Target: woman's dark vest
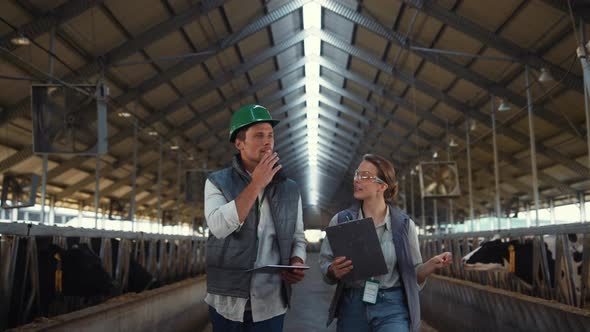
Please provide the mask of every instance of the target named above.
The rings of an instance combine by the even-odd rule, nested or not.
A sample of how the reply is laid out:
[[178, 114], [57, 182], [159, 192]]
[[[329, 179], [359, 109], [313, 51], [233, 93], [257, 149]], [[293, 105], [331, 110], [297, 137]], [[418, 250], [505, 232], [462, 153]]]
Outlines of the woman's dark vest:
[[[259, 220], [259, 203], [257, 199], [247, 216], [240, 230], [229, 235], [223, 239], [219, 239], [210, 233], [207, 243], [207, 293], [229, 296], [247, 298], [249, 297], [252, 272], [245, 271], [253, 268], [257, 257], [257, 231]], [[280, 262], [275, 263], [286, 265], [290, 263], [291, 252], [297, 219], [299, 196], [299, 192], [295, 182], [282, 176], [280, 170], [265, 189], [265, 197], [270, 203], [270, 210], [276, 233], [276, 238], [280, 254]], [[233, 200], [245, 189], [252, 179], [242, 167], [238, 156], [233, 158], [232, 167], [227, 168], [210, 174], [208, 178], [223, 194], [228, 202]], [[283, 281], [283, 293], [287, 304], [289, 302], [291, 290], [289, 285]]]
[[[420, 313], [419, 290], [416, 273], [410, 251], [408, 232], [410, 225], [410, 221], [409, 217], [396, 207], [388, 203], [391, 219], [391, 227], [393, 236], [393, 240], [397, 258], [397, 266], [401, 279], [407, 301], [411, 327], [410, 331], [418, 331], [420, 322]], [[329, 315], [327, 325], [331, 323], [333, 319], [338, 317], [338, 309], [340, 297], [343, 291], [344, 284], [341, 280], [338, 284], [329, 309]], [[338, 213], [338, 223], [342, 223], [349, 220], [358, 219], [359, 213], [359, 204]]]

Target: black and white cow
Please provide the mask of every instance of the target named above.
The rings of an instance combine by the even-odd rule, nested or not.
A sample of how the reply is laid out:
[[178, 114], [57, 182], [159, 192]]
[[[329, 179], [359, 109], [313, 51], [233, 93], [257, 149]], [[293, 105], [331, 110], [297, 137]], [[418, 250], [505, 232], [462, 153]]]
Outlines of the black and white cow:
[[[503, 271], [510, 272], [510, 252], [509, 247], [513, 246], [515, 259], [514, 274], [529, 285], [533, 284], [533, 243], [532, 239], [526, 239], [523, 244], [519, 240], [503, 241], [499, 239], [494, 239], [483, 243], [477, 248], [462, 258], [463, 267], [467, 270], [474, 271]], [[579, 292], [581, 283], [583, 243], [581, 235], [575, 234], [568, 234], [567, 249], [566, 255], [571, 255], [572, 259], [575, 288]], [[544, 235], [544, 246], [546, 251], [548, 268], [550, 274], [551, 286], [555, 288], [555, 279], [554, 275], [555, 271], [556, 245], [555, 236], [551, 235]]]
[[[499, 239], [482, 243], [478, 248], [468, 254], [462, 259], [463, 265], [466, 270], [479, 271], [503, 271], [510, 272], [510, 245], [514, 248], [515, 267], [514, 274], [528, 284], [533, 284], [533, 245], [532, 241], [525, 241], [523, 244], [516, 240], [505, 242]], [[547, 249], [547, 256], [551, 280], [554, 280], [553, 272], [555, 262], [551, 252]]]

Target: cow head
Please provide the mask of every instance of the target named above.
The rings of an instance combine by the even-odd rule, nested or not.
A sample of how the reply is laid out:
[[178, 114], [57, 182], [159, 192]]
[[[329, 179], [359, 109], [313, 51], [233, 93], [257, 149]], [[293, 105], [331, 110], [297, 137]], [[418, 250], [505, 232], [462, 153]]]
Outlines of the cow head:
[[503, 242], [499, 239], [490, 241], [484, 243], [479, 247], [462, 258], [463, 265], [466, 270], [487, 271], [510, 271], [510, 250], [509, 248], [512, 244], [513, 248], [517, 245], [517, 241]]
[[113, 283], [110, 277], [103, 267], [100, 258], [94, 254], [87, 244], [81, 243], [72, 246], [69, 250], [65, 250], [57, 246], [50, 246], [51, 254], [51, 258], [55, 260], [55, 266], [59, 265], [63, 271], [62, 276], [63, 294], [71, 296], [106, 296], [111, 295], [114, 289]]

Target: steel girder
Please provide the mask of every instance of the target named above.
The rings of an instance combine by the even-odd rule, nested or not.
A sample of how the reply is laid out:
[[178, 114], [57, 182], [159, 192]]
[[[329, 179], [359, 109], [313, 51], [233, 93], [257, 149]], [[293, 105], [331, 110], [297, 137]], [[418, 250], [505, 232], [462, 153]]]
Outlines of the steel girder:
[[[570, 15], [568, 1], [556, 0], [541, 0], [541, 1], [554, 8], [561, 11], [566, 15]], [[575, 5], [578, 3], [574, 3], [572, 8], [573, 16], [577, 19], [582, 19], [586, 24], [590, 24], [590, 12], [587, 7], [586, 7], [586, 11], [576, 11]], [[581, 6], [587, 6], [587, 4], [582, 1]]]
[[[385, 99], [398, 105], [410, 111], [416, 111], [417, 115], [441, 127], [445, 127], [445, 123], [429, 111], [416, 107], [411, 103], [405, 99], [381, 88], [357, 74], [341, 68], [340, 69], [331, 63], [322, 61], [321, 65], [332, 70], [337, 72], [345, 78], [353, 81], [361, 86]], [[367, 109], [376, 108], [377, 106], [359, 97], [353, 98], [354, 94], [341, 89], [335, 92], [343, 94], [347, 92], [347, 97]], [[446, 150], [446, 147], [439, 138], [434, 138], [422, 130], [418, 130], [416, 134], [423, 139], [428, 141]], [[464, 132], [456, 128], [449, 128], [450, 133], [463, 140]], [[480, 141], [472, 145], [485, 145], [481, 148], [489, 152], [492, 149], [490, 145]], [[401, 120], [394, 117], [388, 114], [380, 114], [385, 118], [390, 121], [400, 122]], [[331, 89], [335, 87], [332, 85], [326, 85], [330, 82], [322, 81], [322, 85]], [[484, 169], [483, 165], [474, 161], [474, 166]], [[528, 172], [528, 167], [522, 167], [518, 169]], [[416, 145], [409, 141], [413, 148], [417, 149]], [[522, 190], [524, 185], [517, 185]], [[408, 126], [408, 124], [402, 122], [403, 125]], [[522, 191], [528, 192], [530, 188]]]
[[[422, 46], [415, 41], [411, 41], [403, 36], [398, 32], [390, 29], [382, 25], [378, 22], [361, 14], [351, 10], [351, 9], [331, 0], [324, 0], [330, 9], [350, 20], [385, 38], [389, 41], [397, 44], [407, 50], [415, 53], [432, 63], [454, 73], [459, 77], [469, 81], [483, 89], [491, 92], [495, 95], [503, 98], [520, 107], [526, 106], [526, 99], [506, 88], [501, 84], [489, 80], [483, 76], [466, 68], [450, 60], [446, 57], [440, 57], [434, 54], [409, 48], [411, 46]], [[554, 119], [558, 118], [559, 115], [549, 110], [542, 107], [536, 107], [535, 115], [564, 130], [576, 133], [569, 125], [560, 123], [555, 123]], [[582, 81], [580, 77], [571, 80], [573, 86], [581, 85]], [[555, 71], [562, 70], [564, 75], [566, 72], [558, 66], [552, 65], [559, 68]], [[582, 92], [581, 88], [576, 90]]]
[[52, 28], [57, 27], [76, 17], [85, 11], [98, 5], [104, 2], [104, 0], [71, 0], [54, 9], [42, 17], [37, 18], [33, 21], [18, 27], [18, 31], [13, 31], [6, 34], [0, 38], [0, 47], [10, 51], [14, 50], [19, 46], [12, 44], [11, 39], [21, 34], [30, 39], [34, 39], [51, 30]]
[[404, 0], [404, 2], [416, 8], [422, 12], [467, 35], [479, 41], [483, 44], [498, 50], [523, 64], [528, 64], [533, 67], [539, 69], [544, 67], [552, 73], [560, 77], [564, 77], [563, 84], [580, 93], [583, 93], [582, 83], [583, 79], [577, 75], [567, 71], [559, 66], [554, 64], [508, 40], [499, 36], [468, 19], [460, 16], [446, 9], [438, 4], [434, 1], [426, 0], [420, 1]]
[[[68, 188], [68, 190], [63, 192], [58, 195], [58, 198], [63, 198], [67, 194], [71, 194], [93, 182], [94, 180], [94, 175], [89, 175], [89, 176], [81, 180]], [[53, 175], [61, 174], [69, 169], [79, 165], [79, 157], [70, 162], [66, 162], [65, 166], [60, 165], [50, 172]], [[181, 133], [180, 129], [184, 130], [188, 129], [200, 121], [202, 119], [196, 118], [173, 131], [175, 136]], [[303, 66], [300, 59], [300, 62], [286, 68], [284, 72], [278, 72], [278, 75], [274, 75], [274, 80], [279, 79], [275, 76], [281, 77], [287, 73], [297, 69]], [[268, 78], [250, 88], [247, 93], [252, 93], [267, 85], [272, 78]], [[243, 95], [232, 96], [229, 103], [224, 103], [223, 109], [233, 102], [237, 101], [243, 97]], [[110, 168], [103, 168], [101, 171], [102, 176], [108, 176], [114, 169]], [[120, 164], [131, 162], [132, 156], [128, 156], [127, 158], [121, 158], [116, 162]], [[203, 112], [209, 115], [202, 121], [204, 121], [215, 113], [208, 110]], [[116, 140], [110, 144], [120, 143], [123, 139], [130, 136], [126, 136], [120, 140]], [[275, 99], [280, 97], [286, 91], [282, 90], [278, 93], [279, 95]], [[147, 145], [144, 145], [143, 149], [148, 149]], [[215, 111], [219, 111], [219, 107], [217, 107]], [[114, 138], [109, 139], [113, 140]]]
[[[183, 61], [159, 74], [158, 74], [130, 89], [125, 93], [115, 98], [115, 103], [125, 105], [140, 97], [143, 93], [149, 91], [154, 88], [191, 68], [205, 61], [210, 56], [205, 55], [202, 57], [197, 57]], [[239, 41], [253, 33], [258, 31], [266, 27], [287, 15], [299, 9], [308, 1], [294, 1], [253, 22], [240, 31], [229, 36], [222, 41], [220, 50], [236, 45]], [[137, 42], [133, 41], [125, 44], [108, 53], [106, 58], [110, 59], [109, 65], [115, 63], [114, 58], [123, 58], [137, 51], [142, 44], [144, 47], [155, 41], [153, 35], [158, 27], [162, 28], [158, 32], [165, 31], [172, 32], [182, 25], [177, 25], [182, 22], [190, 22], [187, 17], [180, 15], [170, 20], [165, 22], [166, 26], [162, 26], [158, 25], [136, 39]], [[82, 69], [77, 72], [84, 76], [90, 76], [98, 72], [104, 64], [97, 62], [87, 65]], [[23, 109], [27, 109], [30, 102], [30, 98], [26, 98], [23, 102], [20, 102], [16, 108]], [[199, 6], [194, 8], [192, 14], [197, 16], [202, 14], [202, 8]], [[211, 10], [223, 2], [213, 1], [207, 9]], [[9, 116], [0, 120], [0, 124], [4, 124], [3, 120], [10, 120]], [[66, 76], [65, 81], [72, 77]], [[166, 27], [172, 30], [165, 30]]]
[[[172, 32], [189, 23], [196, 18], [203, 15], [227, 2], [227, 0], [207, 0], [200, 4], [187, 9], [187, 11], [153, 27], [135, 38], [117, 47], [85, 65], [74, 73], [64, 76], [63, 80], [69, 82], [77, 81], [76, 77], [89, 77], [101, 72], [102, 68], [106, 68], [144, 48]], [[5, 111], [0, 118], [0, 126], [13, 118], [30, 110], [30, 97], [28, 97]], [[71, 1], [67, 4], [77, 5], [80, 1]], [[86, 3], [93, 2], [100, 3], [104, 1], [82, 1]], [[48, 29], [42, 32], [50, 31]]]
[[[185, 123], [180, 127], [175, 129], [169, 134], [170, 138], [181, 134], [195, 125], [201, 122], [205, 122], [217, 112], [222, 110], [245, 96], [253, 93], [277, 79], [293, 71], [303, 67], [304, 62], [303, 58], [294, 64], [264, 79], [240, 94], [235, 95], [228, 99], [221, 106], [217, 106], [212, 109], [203, 110], [200, 114], [205, 114], [204, 118], [197, 117]], [[301, 41], [305, 34], [301, 33], [288, 40], [256, 56], [252, 61], [231, 70], [228, 73], [243, 73], [253, 68], [258, 64], [279, 53]], [[218, 79], [208, 83], [206, 88], [202, 87], [193, 90], [190, 94], [190, 98], [197, 98], [212, 92], [233, 76], [227, 73], [222, 79]], [[178, 110], [193, 99], [182, 98], [180, 102], [176, 101], [166, 107], [162, 113], [169, 115]], [[110, 138], [111, 144], [118, 144], [128, 137], [132, 130], [130, 129], [121, 132]], [[152, 125], [160, 119], [160, 111], [150, 117], [147, 121], [148, 125]], [[118, 161], [121, 163], [129, 162], [130, 158]], [[207, 136], [212, 134], [208, 132]], [[279, 92], [284, 94], [284, 91]]]
[[[258, 54], [253, 58], [244, 63], [228, 70], [213, 80], [201, 86], [196, 87], [192, 89], [181, 98], [178, 99], [157, 112], [150, 115], [145, 121], [148, 126], [153, 125], [169, 115], [179, 110], [193, 101], [207, 95], [216, 90], [224, 84], [236, 77], [242, 75], [272, 57], [277, 55], [300, 42], [305, 38], [306, 33], [302, 31], [291, 38], [264, 51]], [[129, 130], [113, 137], [113, 141], [117, 142], [129, 135]]]
[[[321, 31], [322, 40], [377, 67], [382, 71], [387, 72], [408, 84], [413, 84], [418, 89], [436, 99], [441, 100], [448, 105], [464, 114], [469, 115], [480, 122], [485, 124], [489, 121], [488, 116], [476, 110], [472, 110], [469, 106], [451, 96], [447, 95], [424, 82], [413, 79], [408, 75], [397, 70], [366, 52], [356, 47], [342, 42], [334, 35], [327, 32]], [[562, 154], [539, 143], [539, 150], [549, 158], [557, 162], [583, 176], [587, 173], [590, 174], [587, 168], [577, 162], [573, 163], [567, 158], [561, 158]], [[505, 135], [510, 137], [527, 147], [529, 138], [527, 136], [510, 128], [504, 128]], [[545, 174], [543, 177], [545, 182], [549, 182], [553, 185], [565, 189], [563, 184], [557, 180]], [[513, 156], [503, 153], [502, 158], [516, 165], [518, 163]], [[523, 163], [517, 167], [526, 168], [530, 166]], [[570, 193], [575, 190], [568, 187], [566, 192]]]
[[[321, 39], [352, 55], [359, 57], [368, 63], [389, 74], [401, 78], [409, 84], [415, 81], [416, 87], [435, 98], [442, 98], [445, 103], [463, 113], [473, 113], [474, 118], [485, 123], [481, 118], [485, 115], [476, 110], [470, 111], [469, 106], [445, 94], [422, 82], [413, 80], [411, 76], [397, 70], [392, 66], [376, 58], [369, 53], [341, 40], [335, 35], [323, 30], [319, 32]], [[444, 57], [437, 58], [433, 55], [425, 52], [418, 52], [411, 50], [429, 61], [446, 69], [484, 89], [491, 91], [497, 96], [502, 96], [514, 102], [518, 96], [516, 94], [506, 95], [510, 91], [488, 80], [484, 77]], [[385, 27], [379, 23], [331, 0], [323, 0], [331, 7], [325, 7], [364, 27], [409, 50], [409, 41], [400, 34]], [[539, 152], [567, 167], [581, 176], [590, 177], [590, 170], [584, 166], [549, 147], [539, 144]], [[529, 143], [528, 137], [511, 128], [505, 128], [505, 134], [525, 146]], [[545, 116], [546, 110], [538, 108], [534, 115]], [[517, 101], [517, 105], [524, 106], [524, 98], [520, 97], [522, 100]], [[551, 122], [552, 117], [546, 117], [547, 121]], [[420, 45], [412, 41], [412, 45]], [[570, 127], [561, 129], [570, 130]]]

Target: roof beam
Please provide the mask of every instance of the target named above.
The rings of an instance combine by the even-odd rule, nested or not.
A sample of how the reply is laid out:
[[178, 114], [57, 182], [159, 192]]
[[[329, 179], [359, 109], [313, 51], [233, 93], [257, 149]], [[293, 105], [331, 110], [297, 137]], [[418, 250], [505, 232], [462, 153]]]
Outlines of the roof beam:
[[[417, 89], [434, 98], [442, 101], [454, 109], [479, 121], [483, 124], [487, 124], [489, 120], [487, 115], [477, 110], [474, 110], [464, 103], [448, 95], [424, 82], [411, 77], [405, 73], [395, 69], [390, 65], [383, 62], [367, 52], [349, 44], [341, 41], [333, 34], [321, 30], [322, 40], [375, 66], [385, 72], [408, 84], [413, 84]], [[575, 161], [566, 160], [567, 158], [562, 158], [561, 153], [546, 147], [542, 144], [539, 144], [538, 151], [543, 153], [549, 158], [557, 162], [583, 176], [590, 175], [588, 168]], [[504, 134], [525, 146], [529, 144], [529, 138], [525, 135], [511, 128], [504, 128]], [[541, 172], [538, 178], [542, 177], [557, 187], [558, 183], [560, 188], [570, 194], [576, 190], [567, 186], [557, 180]], [[520, 161], [516, 161], [514, 157], [503, 152], [502, 158], [511, 162], [521, 168], [528, 168], [529, 166]], [[546, 154], [550, 152], [551, 155]]]
[[[143, 93], [149, 91], [191, 68], [203, 62], [211, 56], [205, 55], [202, 57], [195, 57], [181, 62], [141, 83], [130, 89], [115, 99], [115, 103], [121, 105], [125, 105], [140, 97]], [[266, 27], [287, 15], [301, 8], [302, 5], [309, 0], [297, 0], [291, 2], [253, 22], [240, 31], [229, 36], [221, 42], [221, 47], [216, 47], [215, 50], [221, 50], [235, 45], [240, 41], [250, 35]], [[96, 73], [100, 70], [99, 61], [83, 67], [89, 72], [85, 74], [83, 70], [77, 71], [84, 76], [90, 76]], [[137, 45], [126, 43], [121, 49], [118, 48], [108, 53], [119, 54], [126, 52], [135, 52]], [[29, 111], [30, 97], [19, 103], [17, 108]], [[132, 129], [128, 129], [125, 136], [119, 136], [110, 144], [116, 144], [126, 138], [132, 133]], [[3, 113], [0, 119], [0, 125], [10, 119], [5, 116], [11, 112], [10, 110]], [[181, 19], [177, 18], [172, 25], [169, 20], [167, 21], [170, 25], [175, 27]], [[149, 41], [149, 33], [143, 33], [145, 43]], [[111, 56], [109, 64], [112, 64], [115, 56]], [[200, 7], [194, 10], [196, 10], [200, 13]], [[182, 14], [176, 17], [182, 17], [186, 19]], [[169, 32], [179, 29], [175, 28]], [[210, 4], [217, 4], [215, 1]], [[64, 79], [68, 81], [68, 76]]]
[[[417, 88], [437, 99], [442, 99], [443, 102], [465, 114], [470, 114], [476, 119], [484, 123], [488, 122], [481, 119], [485, 116], [481, 111], [472, 110], [469, 106], [454, 98], [449, 96], [421, 81], [416, 81], [414, 77], [398, 70], [367, 52], [341, 40], [335, 34], [323, 30], [316, 32], [322, 40], [352, 55], [360, 58], [381, 70], [410, 84], [414, 83]], [[468, 80], [484, 89], [494, 92], [496, 96], [502, 96], [508, 99], [517, 97], [506, 95], [505, 88], [495, 84], [484, 77], [444, 57], [436, 58], [431, 54], [424, 52], [419, 52], [420, 56]], [[357, 23], [363, 23], [363, 26], [408, 49], [408, 41], [396, 32], [390, 32], [379, 23], [360, 14], [350, 10], [346, 7], [340, 15]], [[581, 176], [590, 177], [590, 170], [585, 166], [567, 157], [561, 153], [549, 147], [539, 144], [539, 152], [577, 173]], [[529, 143], [529, 137], [509, 127], [504, 129], [505, 134], [526, 147]], [[544, 117], [547, 121], [551, 122], [551, 118], [545, 109], [537, 107], [535, 115]], [[523, 99], [514, 104], [525, 106], [524, 98], [518, 97]], [[563, 129], [568, 131], [573, 129], [568, 127]], [[339, 8], [344, 6], [336, 3]], [[419, 45], [413, 41], [412, 45]]]
[[10, 51], [15, 50], [18, 46], [12, 43], [11, 39], [21, 34], [32, 40], [46, 33], [55, 27], [59, 26], [83, 13], [83, 12], [96, 6], [104, 2], [104, 0], [71, 0], [53, 9], [47, 14], [19, 27], [18, 26], [18, 31], [13, 31], [6, 34], [0, 38], [0, 47]]
[[[496, 96], [504, 98], [514, 104], [521, 108], [526, 106], [526, 99], [506, 88], [504, 84], [497, 83], [489, 80], [483, 76], [445, 57], [439, 57], [431, 53], [427, 52], [410, 49], [408, 45], [409, 41], [405, 39], [400, 40], [401, 35], [394, 31], [390, 33], [384, 32], [387, 28], [380, 26], [380, 24], [358, 13], [353, 13], [351, 17], [345, 17], [361, 22], [365, 22], [363, 26], [376, 33], [378, 33], [389, 40], [408, 50], [417, 54], [437, 66], [439, 66], [463, 79], [469, 81], [484, 90], [489, 91]], [[384, 72], [395, 77], [402, 79], [410, 85], [413, 80], [415, 75], [410, 75], [397, 70], [391, 65], [384, 62], [367, 51], [358, 48], [344, 41], [335, 34], [322, 30], [316, 33], [320, 35], [322, 40], [335, 46], [352, 55], [360, 58]], [[536, 106], [534, 115], [543, 119], [552, 124], [579, 137], [578, 132], [583, 129], [575, 129], [565, 123], [556, 123], [554, 119], [561, 117], [552, 111], [542, 107]], [[529, 138], [509, 128], [507, 130], [520, 139], [519, 142], [526, 144]], [[412, 45], [419, 46], [419, 43], [412, 41]], [[439, 92], [432, 87], [429, 88], [433, 91]], [[568, 163], [569, 166], [576, 167], [574, 164]], [[579, 169], [574, 172], [581, 172]], [[437, 95], [433, 95], [436, 100]], [[382, 28], [374, 27], [378, 26]]]
[[[349, 71], [330, 62], [321, 60], [319, 64], [337, 73], [345, 78], [351, 80], [378, 95], [410, 111], [415, 111], [420, 116], [428, 120], [441, 127], [444, 127], [445, 123], [429, 111], [416, 107], [410, 102], [403, 98], [383, 89], [355, 73]], [[417, 129], [416, 133], [418, 136], [434, 145], [438, 146], [446, 150], [446, 144], [437, 138], [434, 138], [422, 130]], [[364, 100], [345, 90], [339, 89], [336, 93], [347, 93], [349, 98], [355, 102], [363, 102], [361, 105], [369, 110], [373, 110], [377, 107], [369, 102]], [[380, 114], [390, 121], [402, 122], [402, 126], [411, 127], [409, 123], [405, 123], [400, 119], [394, 118], [388, 114]], [[457, 128], [450, 128], [449, 131], [462, 140], [465, 133]], [[485, 145], [481, 148], [490, 152], [491, 146], [480, 140], [472, 145]], [[522, 171], [529, 172], [529, 167], [515, 165], [512, 159], [507, 161]], [[412, 141], [404, 143], [407, 138], [402, 138], [400, 145], [407, 144], [411, 144], [413, 149], [419, 149]], [[335, 85], [329, 85], [322, 81], [323, 85], [331, 89], [335, 89]], [[477, 161], [474, 161], [474, 166], [479, 167], [488, 171], [483, 165], [478, 166]], [[555, 186], [556, 182], [548, 178], [544, 180], [550, 181], [551, 186]], [[561, 190], [571, 194], [562, 183]], [[391, 147], [392, 150], [399, 150], [399, 147]], [[508, 184], [513, 178], [506, 178]], [[373, 140], [375, 141], [379, 138], [373, 135]], [[381, 146], [386, 142], [380, 141]], [[527, 192], [532, 188], [529, 188], [525, 191]], [[521, 190], [522, 186], [517, 185]], [[358, 153], [364, 153], [359, 150]]]
[[[74, 73], [65, 76], [61, 79], [68, 82], [79, 81], [81, 78], [90, 77], [100, 72], [102, 68], [106, 68], [144, 48], [160, 39], [166, 35], [193, 21], [201, 15], [205, 15], [210, 11], [218, 7], [228, 0], [213, 0], [215, 1], [206, 0], [199, 4], [189, 8], [182, 14], [174, 17], [142, 33], [135, 38], [117, 47], [85, 65]], [[30, 111], [30, 97], [27, 97], [15, 105], [9, 108], [2, 113], [0, 117], [0, 125]], [[73, 0], [64, 5], [76, 6], [80, 6], [80, 3], [86, 4], [93, 3], [94, 6], [105, 1], [77, 1]], [[51, 29], [41, 29], [38, 33], [39, 35]]]
[[[224, 109], [233, 103], [248, 95], [257, 91], [271, 82], [278, 79], [294, 70], [298, 69], [304, 65], [304, 59], [302, 58], [301, 60], [282, 70], [264, 79], [248, 89], [248, 90], [233, 96], [229, 99], [220, 107], [215, 107], [213, 111], [208, 109], [202, 112], [202, 113], [207, 115], [202, 119], [196, 118], [183, 124], [182, 126], [173, 130], [171, 135], [174, 137], [181, 134], [199, 122], [204, 121], [216, 114], [216, 112]], [[61, 199], [68, 195], [72, 194], [91, 183], [94, 179], [94, 175], [89, 175], [58, 195], [59, 199]], [[78, 165], [78, 162], [72, 161], [71, 163], [67, 162], [64, 166], [58, 166], [59, 170], [54, 170], [51, 174], [60, 174]], [[112, 145], [119, 143], [129, 136], [122, 136], [114, 135], [119, 137], [119, 140], [115, 139], [114, 137], [110, 139]], [[132, 161], [132, 155], [127, 158], [122, 158], [117, 161], [118, 165]], [[113, 168], [109, 167], [101, 170], [101, 173], [105, 176], [114, 170]], [[276, 99], [280, 98], [289, 89], [280, 91], [276, 94], [272, 96]], [[146, 144], [141, 149], [149, 149]], [[296, 85], [291, 88], [298, 86]]]
[[[574, 1], [574, 3], [572, 6], [572, 12], [573, 16], [577, 19], [582, 19], [586, 24], [590, 24], [590, 7], [587, 2], [583, 1], [577, 2]], [[565, 15], [570, 15], [570, 10], [568, 5], [568, 1], [560, 0], [540, 0], [551, 7], [560, 11]]]
[[[467, 35], [479, 41], [483, 44], [496, 49], [523, 64], [527, 64], [538, 69], [545, 68], [558, 77], [564, 77], [562, 84], [563, 84], [576, 91], [583, 94], [583, 81], [582, 77], [567, 71], [559, 66], [554, 64], [508, 40], [499, 36], [468, 19], [458, 15], [446, 9], [434, 1], [425, 0], [420, 2], [409, 0], [404, 0], [404, 2], [416, 8], [422, 12]], [[564, 1], [563, 6], [567, 7]], [[413, 41], [412, 45], [417, 45]], [[421, 57], [423, 52], [420, 52]]]

